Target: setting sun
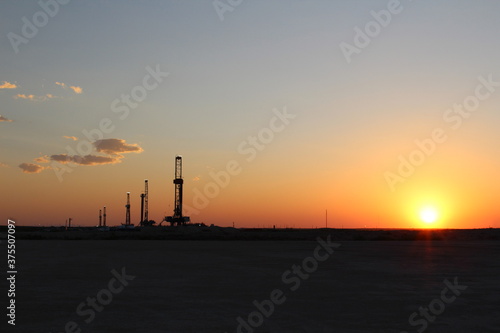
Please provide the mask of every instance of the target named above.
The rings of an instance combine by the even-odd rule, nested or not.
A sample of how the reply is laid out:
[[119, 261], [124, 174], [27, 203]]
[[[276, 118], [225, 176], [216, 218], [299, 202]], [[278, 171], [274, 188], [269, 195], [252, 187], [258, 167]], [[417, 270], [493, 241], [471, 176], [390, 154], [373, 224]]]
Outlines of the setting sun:
[[438, 213], [435, 208], [429, 207], [424, 207], [420, 212], [420, 219], [424, 222], [428, 224], [431, 224], [435, 222], [438, 218]]

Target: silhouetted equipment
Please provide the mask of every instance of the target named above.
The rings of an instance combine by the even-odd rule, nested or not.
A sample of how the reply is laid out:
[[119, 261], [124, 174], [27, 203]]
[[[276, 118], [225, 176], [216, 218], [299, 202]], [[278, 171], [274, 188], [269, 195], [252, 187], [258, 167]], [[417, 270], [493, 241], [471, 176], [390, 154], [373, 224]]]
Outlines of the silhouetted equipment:
[[99, 210], [99, 225], [97, 230], [102, 231], [109, 231], [110, 229], [110, 228], [106, 226], [106, 205], [105, 207], [104, 205], [103, 210]]
[[141, 221], [149, 221], [148, 212], [148, 181], [149, 180], [145, 179], [145, 183], [144, 202], [144, 219]]
[[104, 206], [103, 211], [103, 227], [106, 227], [106, 206]]
[[127, 202], [125, 206], [126, 208], [126, 212], [125, 223], [121, 223], [123, 224], [117, 228], [120, 230], [133, 230], [134, 228], [134, 224], [131, 224], [130, 215], [130, 192], [127, 192]]
[[153, 226], [156, 222], [152, 220], [149, 220], [149, 211], [148, 204], [149, 196], [148, 185], [148, 181], [146, 178], [145, 183], [145, 188], [144, 193], [141, 194], [141, 220], [140, 225], [143, 226]]
[[178, 155], [175, 158], [175, 177], [173, 181], [175, 188], [174, 211], [173, 216], [166, 216], [164, 221], [169, 222], [172, 226], [177, 225], [184, 225], [190, 222], [190, 218], [182, 215], [183, 188], [182, 167], [182, 156]]
[[127, 204], [125, 205], [126, 209], [126, 213], [125, 224], [123, 225], [127, 226], [130, 226], [130, 192], [127, 192]]
[[143, 193], [142, 192], [140, 196], [141, 200], [141, 204], [140, 223], [142, 224], [144, 221], [144, 202], [145, 194]]

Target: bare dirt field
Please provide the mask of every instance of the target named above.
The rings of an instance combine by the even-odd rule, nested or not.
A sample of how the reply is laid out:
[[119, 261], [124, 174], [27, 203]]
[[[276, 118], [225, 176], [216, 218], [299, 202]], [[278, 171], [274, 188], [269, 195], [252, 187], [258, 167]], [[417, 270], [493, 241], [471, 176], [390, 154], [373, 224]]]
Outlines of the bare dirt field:
[[500, 241], [338, 241], [339, 248], [312, 241], [257, 241], [89, 240], [74, 241], [54, 240], [19, 240], [17, 244], [16, 327], [7, 327], [6, 332], [302, 332], [494, 332], [500, 331]]

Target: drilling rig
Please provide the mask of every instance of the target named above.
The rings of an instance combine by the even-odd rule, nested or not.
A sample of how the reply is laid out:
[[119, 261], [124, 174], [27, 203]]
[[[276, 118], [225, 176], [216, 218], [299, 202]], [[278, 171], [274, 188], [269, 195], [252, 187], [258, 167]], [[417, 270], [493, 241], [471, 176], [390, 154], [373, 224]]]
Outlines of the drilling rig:
[[141, 193], [140, 195], [141, 201], [141, 206], [140, 221], [140, 225], [141, 223], [141, 226], [144, 221], [144, 205], [145, 193]]
[[152, 220], [149, 220], [148, 200], [149, 196], [148, 191], [148, 181], [146, 178], [145, 183], [145, 188], [144, 193], [140, 194], [141, 200], [141, 218], [140, 225], [143, 226], [151, 226], [155, 224], [156, 222]]
[[130, 223], [130, 192], [127, 192], [127, 204], [125, 205], [126, 209], [126, 213], [125, 222], [121, 227], [126, 229], [133, 228], [134, 226], [134, 225]]
[[144, 217], [143, 222], [145, 222], [149, 221], [148, 214], [148, 181], [146, 178], [145, 183], [144, 200]]
[[182, 167], [182, 156], [178, 155], [175, 158], [175, 177], [173, 181], [175, 187], [175, 191], [174, 212], [173, 216], [166, 216], [163, 221], [170, 222], [171, 226], [178, 225], [184, 225], [190, 222], [190, 218], [182, 215], [183, 188]]
[[101, 231], [109, 231], [109, 227], [106, 226], [106, 207], [105, 205], [102, 211], [102, 216], [101, 214], [101, 210], [99, 210], [99, 225], [98, 230]]
[[106, 206], [104, 206], [103, 211], [103, 227], [106, 227], [106, 216], [107, 218], [106, 211]]

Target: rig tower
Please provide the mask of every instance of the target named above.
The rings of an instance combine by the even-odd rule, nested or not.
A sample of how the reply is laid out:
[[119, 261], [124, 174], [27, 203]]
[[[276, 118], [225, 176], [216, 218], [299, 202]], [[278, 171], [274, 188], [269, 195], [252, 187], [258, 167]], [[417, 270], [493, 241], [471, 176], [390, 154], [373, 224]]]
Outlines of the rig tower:
[[148, 181], [146, 178], [145, 183], [145, 188], [144, 192], [140, 195], [141, 199], [141, 214], [140, 225], [143, 226], [153, 226], [156, 222], [152, 220], [149, 220], [149, 211], [148, 204], [149, 196], [148, 185]]
[[149, 180], [145, 179], [145, 183], [144, 200], [144, 216], [142, 221], [144, 222], [148, 222], [149, 221], [148, 210], [148, 181]]
[[99, 210], [99, 227], [103, 226], [102, 225], [102, 210]]
[[140, 194], [141, 202], [141, 207], [140, 220], [140, 224], [143, 224], [144, 220], [144, 202], [145, 194], [143, 193]]
[[183, 190], [182, 167], [182, 156], [176, 156], [175, 161], [175, 177], [173, 181], [175, 185], [175, 202], [174, 215], [173, 217], [178, 219], [182, 218], [182, 212]]
[[104, 206], [103, 211], [103, 226], [106, 227], [106, 206]]
[[126, 213], [125, 224], [123, 225], [128, 226], [130, 225], [130, 192], [127, 192], [127, 204], [125, 205], [126, 209]]
[[163, 220], [169, 222], [172, 226], [176, 225], [184, 225], [189, 222], [190, 222], [190, 218], [182, 215], [183, 190], [182, 165], [182, 156], [178, 155], [175, 158], [175, 177], [173, 181], [175, 188], [174, 211], [173, 216], [168, 216]]

